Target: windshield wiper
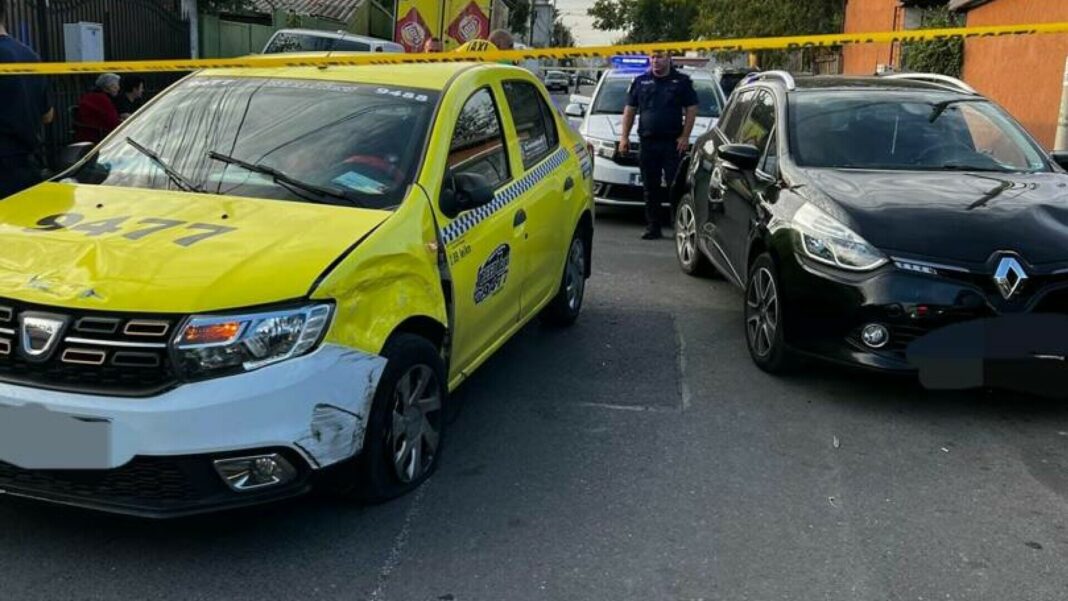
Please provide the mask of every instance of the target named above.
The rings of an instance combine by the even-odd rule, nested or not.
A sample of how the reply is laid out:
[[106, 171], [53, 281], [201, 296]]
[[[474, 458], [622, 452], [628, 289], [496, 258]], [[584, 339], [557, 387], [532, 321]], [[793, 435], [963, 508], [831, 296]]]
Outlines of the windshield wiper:
[[324, 197], [328, 197], [342, 200], [351, 205], [358, 205], [357, 201], [344, 192], [340, 190], [307, 182], [294, 178], [279, 170], [261, 163], [253, 164], [234, 157], [222, 154], [211, 150], [207, 156], [214, 160], [240, 167], [248, 171], [269, 176], [276, 182], [285, 186]]
[[173, 183], [183, 190], [189, 192], [205, 193], [204, 190], [194, 184], [187, 178], [172, 168], [155, 152], [151, 150], [129, 137], [125, 137], [125, 141], [131, 146], [147, 157], [163, 171]]
[[935, 168], [936, 170], [957, 171], [991, 172], [996, 173], [1008, 173], [1013, 171], [1009, 169], [997, 168], [986, 166], [981, 166], [956, 163], [947, 163]]
[[988, 101], [984, 98], [974, 97], [976, 98], [957, 98], [948, 100], [933, 104], [933, 110], [928, 120], [932, 123], [938, 119], [948, 108], [950, 106], [957, 103], [970, 102], [984, 102]]

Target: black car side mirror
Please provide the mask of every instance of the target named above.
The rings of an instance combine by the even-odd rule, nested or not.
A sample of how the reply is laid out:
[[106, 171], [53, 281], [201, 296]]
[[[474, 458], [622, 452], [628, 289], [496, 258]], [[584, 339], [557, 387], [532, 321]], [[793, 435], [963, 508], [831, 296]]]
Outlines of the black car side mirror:
[[440, 209], [445, 216], [452, 219], [464, 212], [490, 204], [494, 200], [495, 194], [494, 189], [487, 179], [480, 175], [472, 173], [456, 173], [447, 171], [439, 202]]
[[1052, 151], [1051, 156], [1052, 160], [1063, 168], [1068, 170], [1068, 150], [1062, 150], [1060, 151]]
[[57, 166], [60, 172], [64, 172], [68, 170], [79, 162], [93, 150], [95, 144], [87, 142], [82, 142], [69, 145], [62, 149], [58, 157]]
[[732, 166], [741, 171], [754, 171], [759, 164], [761, 152], [755, 146], [747, 144], [728, 144], [719, 147], [719, 155], [722, 160], [728, 163], [727, 168]]

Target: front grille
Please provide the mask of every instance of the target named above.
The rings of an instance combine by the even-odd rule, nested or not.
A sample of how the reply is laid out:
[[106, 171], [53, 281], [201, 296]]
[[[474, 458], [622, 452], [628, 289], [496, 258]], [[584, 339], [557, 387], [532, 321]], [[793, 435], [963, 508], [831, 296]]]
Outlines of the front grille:
[[[36, 387], [75, 392], [139, 397], [157, 394], [175, 386], [178, 379], [168, 351], [168, 342], [180, 320], [174, 316], [134, 315], [61, 309], [33, 305], [0, 299], [0, 381]], [[27, 312], [38, 312], [66, 318], [68, 325], [47, 360], [35, 362], [19, 351], [19, 316]]]
[[4, 462], [0, 462], [0, 488], [11, 488], [19, 491], [51, 496], [73, 497], [115, 502], [172, 502], [189, 500], [198, 496], [196, 489], [183, 469], [178, 465], [165, 459], [138, 457], [125, 466], [112, 470], [26, 470]]

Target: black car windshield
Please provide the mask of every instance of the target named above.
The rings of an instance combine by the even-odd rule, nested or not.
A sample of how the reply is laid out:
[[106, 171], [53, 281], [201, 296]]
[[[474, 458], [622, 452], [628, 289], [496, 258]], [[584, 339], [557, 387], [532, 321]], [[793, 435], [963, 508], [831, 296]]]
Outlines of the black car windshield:
[[903, 170], [949, 170], [1011, 172], [1047, 171], [1049, 167], [1040, 150], [1028, 138], [1024, 132], [995, 105], [981, 98], [939, 93], [891, 92], [805, 92], [792, 95], [789, 102], [789, 145], [797, 165], [809, 167]]
[[[592, 113], [597, 114], [610, 114], [621, 115], [626, 104], [628, 88], [633, 80], [628, 78], [612, 78], [605, 81], [598, 93], [593, 106]], [[694, 79], [693, 84], [698, 97], [698, 116], [716, 118], [720, 116], [721, 110], [720, 98], [715, 89], [715, 82], [707, 79]]]
[[149, 189], [183, 189], [222, 195], [340, 204], [382, 209], [397, 207], [415, 175], [438, 92], [329, 81], [206, 76], [187, 79], [138, 114], [113, 135], [73, 177], [81, 183]]

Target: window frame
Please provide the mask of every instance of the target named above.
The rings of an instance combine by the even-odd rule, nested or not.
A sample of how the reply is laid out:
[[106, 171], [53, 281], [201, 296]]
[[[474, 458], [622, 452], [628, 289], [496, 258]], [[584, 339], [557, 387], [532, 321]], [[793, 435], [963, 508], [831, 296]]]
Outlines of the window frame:
[[[539, 101], [539, 109], [542, 124], [545, 128], [547, 140], [547, 150], [529, 163], [529, 165], [520, 143], [520, 157], [524, 171], [529, 171], [548, 158], [560, 148], [562, 138], [558, 124], [551, 108], [537, 85], [524, 79], [506, 79], [499, 82], [512, 118], [512, 125], [515, 130], [517, 142], [519, 142], [519, 129], [515, 111], [512, 106], [508, 91], [508, 86], [517, 84], [529, 86], [534, 92]], [[548, 140], [550, 131], [552, 131], [552, 140]]]
[[485, 91], [489, 93], [490, 98], [499, 127], [500, 137], [505, 158], [504, 162], [507, 172], [506, 177], [500, 180], [494, 187], [494, 191], [498, 191], [515, 181], [515, 175], [513, 171], [511, 162], [512, 158], [505, 129], [505, 121], [499, 104], [494, 94], [493, 86], [486, 84], [472, 91], [462, 103], [458, 116], [453, 120], [446, 161], [446, 174], [450, 171], [455, 172], [455, 168], [449, 165], [448, 157], [452, 155], [452, 145], [456, 135], [457, 125], [472, 99], [481, 92]]

